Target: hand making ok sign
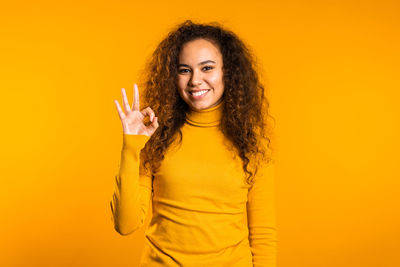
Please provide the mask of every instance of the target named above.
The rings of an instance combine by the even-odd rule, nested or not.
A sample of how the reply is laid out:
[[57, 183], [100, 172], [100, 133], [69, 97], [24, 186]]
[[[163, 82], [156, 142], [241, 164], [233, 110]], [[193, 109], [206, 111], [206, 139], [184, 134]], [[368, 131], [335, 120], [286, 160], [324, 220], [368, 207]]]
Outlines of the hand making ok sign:
[[[124, 87], [122, 89], [123, 103], [125, 114], [122, 110], [117, 100], [114, 100], [118, 111], [119, 116], [121, 120], [123, 128], [123, 132], [126, 134], [139, 135], [144, 135], [151, 136], [159, 126], [158, 122], [157, 117], [156, 118], [154, 112], [149, 106], [141, 111], [139, 109], [139, 93], [138, 88], [136, 84], [134, 84], [134, 93], [132, 109], [130, 108]], [[147, 127], [144, 122], [146, 115], [150, 117], [150, 123]]]

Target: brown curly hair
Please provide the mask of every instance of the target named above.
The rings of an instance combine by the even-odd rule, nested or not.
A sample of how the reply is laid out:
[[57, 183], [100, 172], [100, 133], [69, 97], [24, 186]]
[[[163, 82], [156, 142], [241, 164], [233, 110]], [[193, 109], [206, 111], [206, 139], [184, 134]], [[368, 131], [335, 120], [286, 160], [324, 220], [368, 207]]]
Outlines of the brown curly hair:
[[179, 58], [180, 51], [185, 43], [198, 39], [205, 39], [210, 41], [218, 47], [222, 55], [223, 63], [223, 74], [224, 86], [222, 116], [220, 130], [233, 146], [242, 160], [247, 183], [252, 184], [252, 178], [256, 173], [259, 159], [268, 163], [273, 157], [267, 156], [267, 149], [272, 152], [271, 145], [270, 125], [264, 119], [270, 116], [268, 111], [269, 103], [265, 96], [264, 87], [260, 81], [253, 55], [243, 42], [232, 32], [223, 28], [218, 22], [203, 24], [194, 23], [190, 20], [186, 20], [170, 32], [159, 44], [147, 62], [143, 75], [144, 98], [143, 104], [152, 108], [158, 118], [159, 126], [147, 143], [141, 154], [146, 173], [150, 170], [154, 173], [160, 166], [167, 148], [173, 143], [178, 133], [182, 142], [182, 133], [180, 129], [185, 124], [186, 114], [190, 109], [178, 93], [177, 81]]

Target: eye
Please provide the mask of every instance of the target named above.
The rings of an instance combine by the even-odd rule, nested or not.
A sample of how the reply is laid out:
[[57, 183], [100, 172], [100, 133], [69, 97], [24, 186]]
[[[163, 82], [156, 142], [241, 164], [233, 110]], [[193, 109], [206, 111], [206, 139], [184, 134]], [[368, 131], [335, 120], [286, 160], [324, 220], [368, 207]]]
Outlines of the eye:
[[202, 69], [205, 70], [207, 70], [205, 71], [213, 69], [215, 67], [210, 66], [206, 66]]
[[188, 69], [180, 69], [179, 68], [178, 73], [187, 73], [191, 71]]

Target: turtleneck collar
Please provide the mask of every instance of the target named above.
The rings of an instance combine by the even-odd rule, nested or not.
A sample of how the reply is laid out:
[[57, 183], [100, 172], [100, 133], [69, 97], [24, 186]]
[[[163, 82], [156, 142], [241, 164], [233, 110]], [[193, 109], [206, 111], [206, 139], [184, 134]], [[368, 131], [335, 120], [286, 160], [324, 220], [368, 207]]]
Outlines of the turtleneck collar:
[[192, 125], [202, 127], [210, 127], [219, 125], [222, 115], [223, 102], [222, 100], [219, 104], [213, 107], [206, 109], [201, 110], [199, 111], [191, 110], [187, 113], [186, 118], [186, 122]]

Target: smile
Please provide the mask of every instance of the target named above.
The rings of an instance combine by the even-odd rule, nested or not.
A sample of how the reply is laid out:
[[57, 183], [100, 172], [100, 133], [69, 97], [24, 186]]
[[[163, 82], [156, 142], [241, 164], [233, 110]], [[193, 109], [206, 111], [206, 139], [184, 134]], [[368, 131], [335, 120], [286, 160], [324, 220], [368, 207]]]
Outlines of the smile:
[[209, 88], [208, 90], [194, 91], [189, 92], [189, 93], [192, 97], [194, 99], [199, 99], [203, 97], [207, 94], [208, 91], [210, 91]]
[[193, 95], [195, 96], [199, 96], [202, 95], [208, 91], [209, 90], [201, 90], [203, 91], [191, 92], [189, 93]]

